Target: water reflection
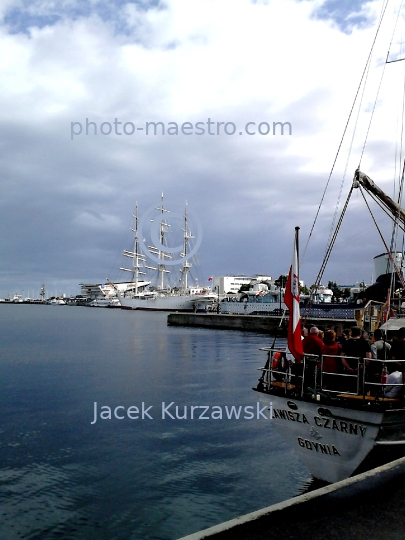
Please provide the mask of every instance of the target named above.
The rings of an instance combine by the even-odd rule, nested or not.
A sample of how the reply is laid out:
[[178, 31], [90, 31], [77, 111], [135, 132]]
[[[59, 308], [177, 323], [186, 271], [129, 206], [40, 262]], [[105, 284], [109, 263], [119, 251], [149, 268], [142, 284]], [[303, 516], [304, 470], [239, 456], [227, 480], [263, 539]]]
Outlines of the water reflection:
[[[2, 483], [0, 529], [7, 539], [24, 538], [33, 540], [50, 538], [89, 539], [133, 538], [170, 540], [297, 495], [309, 481], [310, 475], [272, 428], [270, 420], [175, 420], [161, 418], [161, 403], [174, 401], [179, 406], [255, 406], [257, 399], [252, 389], [260, 375], [257, 369], [266, 361], [259, 347], [268, 345], [269, 337], [260, 334], [173, 327], [167, 327], [165, 314], [82, 308], [20, 305], [0, 307], [0, 340], [2, 351], [0, 362], [2, 427], [0, 450], [0, 477]], [[100, 419], [92, 426], [94, 403], [108, 407], [152, 405], [153, 419]]]

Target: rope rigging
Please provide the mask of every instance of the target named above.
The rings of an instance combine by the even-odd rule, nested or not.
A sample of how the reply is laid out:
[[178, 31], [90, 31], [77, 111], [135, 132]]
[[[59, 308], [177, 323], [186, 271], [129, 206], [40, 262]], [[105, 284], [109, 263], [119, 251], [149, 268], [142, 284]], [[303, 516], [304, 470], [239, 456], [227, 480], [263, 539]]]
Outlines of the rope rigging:
[[[303, 252], [303, 259], [304, 259], [309, 242], [312, 236], [313, 231], [319, 215], [320, 210], [324, 200], [339, 154], [348, 129], [349, 124], [358, 96], [363, 85], [363, 82], [368, 71], [371, 58], [374, 48], [380, 29], [384, 16], [389, 0], [385, 0], [381, 12], [378, 25], [370, 51], [365, 65], [360, 80], [348, 117], [332, 166], [331, 170], [328, 177], [314, 220]], [[331, 228], [332, 231], [334, 225], [335, 217]], [[344, 179], [343, 178], [341, 189], [343, 188]], [[336, 207], [335, 216], [336, 216], [337, 209]], [[340, 194], [339, 196], [339, 202], [340, 200]]]
[[313, 295], [315, 294], [320, 284], [329, 259], [331, 253], [339, 231], [341, 225], [350, 199], [354, 188], [353, 184], [347, 198], [345, 204], [343, 208], [338, 222], [331, 240], [325, 253], [323, 261], [317, 277], [313, 288], [312, 288], [310, 300], [307, 306], [304, 314], [303, 319], [306, 320], [312, 308]]
[[379, 227], [375, 218], [365, 197], [363, 190], [360, 185], [358, 187], [368, 209], [375, 225], [383, 243], [388, 255], [390, 260], [391, 260], [393, 267], [398, 276], [403, 288], [405, 288], [405, 282], [396, 264], [391, 252], [386, 243]]
[[[324, 257], [313, 287], [309, 307], [312, 303], [312, 298], [319, 287], [344, 217], [354, 187], [362, 187], [354, 181], [335, 228], [336, 219], [349, 162], [360, 113], [365, 92], [366, 82], [368, 78], [371, 64], [371, 59], [374, 48], [388, 4], [388, 0], [383, 4], [377, 29], [374, 38], [349, 115], [327, 182], [305, 247], [304, 254], [307, 248], [325, 196], [344, 138], [347, 132], [349, 122], [352, 116], [356, 102], [359, 100], [359, 105], [350, 144], [348, 157], [346, 162], [337, 202]], [[376, 197], [373, 192], [369, 191], [368, 186], [364, 185], [370, 195], [394, 222], [392, 232], [390, 249], [385, 241], [365, 197], [362, 188], [360, 191], [384, 245], [393, 269], [397, 273], [403, 288], [405, 289], [405, 282], [400, 271], [397, 266], [392, 255], [397, 244], [399, 227], [405, 232], [405, 224], [398, 214], [389, 207], [390, 213], [384, 205], [385, 200], [379, 200], [379, 192]], [[387, 54], [386, 60], [382, 71], [368, 124], [359, 162], [359, 171], [367, 142], [369, 137], [371, 125], [377, 105], [384, 76], [393, 41], [394, 36], [401, 11], [403, 0], [401, 0], [401, 5], [398, 11]], [[405, 104], [405, 83], [404, 85], [402, 99], [400, 162], [402, 158]], [[401, 178], [399, 184], [397, 203], [400, 208], [403, 190], [405, 165], [404, 161]]]
[[[392, 230], [391, 241], [389, 254], [396, 252], [397, 248], [400, 221], [398, 213], [397, 215], [396, 213]], [[402, 163], [403, 157], [403, 146], [404, 124], [405, 102], [405, 77], [404, 80], [402, 98], [401, 130], [400, 142], [399, 163]], [[404, 172], [405, 162], [402, 167], [402, 173], [399, 182], [397, 204], [401, 207], [404, 179]], [[394, 287], [394, 274], [392, 271], [391, 280], [391, 291]], [[396, 27], [403, 2], [401, 1], [400, 9], [398, 11], [395, 27]], [[386, 63], [390, 63], [388, 60], [393, 38], [392, 37], [389, 50], [387, 54]], [[394, 180], [396, 177], [396, 169], [397, 159], [395, 159], [395, 171]], [[401, 45], [400, 56], [402, 56], [402, 38], [401, 41]], [[402, 245], [404, 242], [404, 236], [403, 234]], [[403, 244], [402, 246], [401, 253], [403, 253]], [[405, 286], [401, 281], [404, 290]], [[388, 271], [388, 261], [387, 263], [387, 273]], [[401, 230], [405, 230], [403, 226]], [[397, 147], [396, 149], [396, 154], [397, 154]]]

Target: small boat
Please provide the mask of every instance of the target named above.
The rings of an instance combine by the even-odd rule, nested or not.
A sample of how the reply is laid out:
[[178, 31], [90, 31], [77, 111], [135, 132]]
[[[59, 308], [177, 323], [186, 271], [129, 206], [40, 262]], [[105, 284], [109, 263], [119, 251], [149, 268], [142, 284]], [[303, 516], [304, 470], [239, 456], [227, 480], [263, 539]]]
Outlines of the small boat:
[[114, 296], [112, 297], [98, 297], [88, 303], [89, 308], [90, 307], [97, 307], [106, 308], [121, 307], [120, 301], [119, 301], [118, 297]]
[[66, 305], [66, 301], [60, 298], [51, 298], [48, 302], [49, 305], [54, 305], [52, 306], [61, 305]]
[[[378, 456], [385, 456], [394, 450], [405, 454], [405, 358], [383, 359], [364, 357], [346, 356], [352, 367], [344, 368], [341, 355], [304, 354], [302, 343], [299, 297], [298, 260], [298, 226], [294, 242], [294, 253], [284, 300], [289, 310], [288, 333], [288, 348], [276, 347], [276, 339], [271, 346], [261, 349], [267, 353], [266, 363], [260, 370], [261, 374], [257, 385], [254, 389], [263, 404], [270, 409], [273, 426], [293, 449], [315, 478], [330, 482], [337, 482], [354, 474], [371, 463]], [[369, 295], [379, 292], [379, 298], [366, 297], [359, 323], [362, 328], [372, 332], [382, 324], [381, 328], [393, 332], [405, 327], [404, 309], [393, 310], [393, 296], [391, 291], [396, 289], [400, 302], [405, 290], [405, 282], [401, 268], [396, 263], [398, 229], [405, 231], [405, 209], [401, 207], [401, 196], [405, 169], [402, 163], [398, 201], [394, 201], [368, 176], [357, 169], [345, 204], [332, 234], [315, 285], [319, 286], [352, 193], [357, 192], [365, 200], [367, 208], [371, 212], [366, 195], [370, 195], [391, 218], [393, 223], [390, 248], [380, 232], [377, 219], [373, 218], [386, 250], [380, 257], [388, 261], [392, 275], [391, 284], [395, 283], [394, 289], [382, 287], [385, 278], [379, 280], [381, 287], [368, 290]], [[360, 340], [360, 329], [354, 333]], [[405, 60], [400, 58], [392, 61]]]
[[[329, 482], [337, 482], [352, 475], [369, 460], [373, 459], [381, 448], [405, 448], [405, 387], [403, 373], [393, 382], [385, 375], [387, 366], [393, 366], [397, 360], [344, 357], [357, 365], [355, 372], [330, 369], [330, 359], [334, 358], [337, 366], [342, 357], [335, 355], [320, 355], [297, 353], [297, 335], [294, 342], [294, 328], [301, 342], [301, 330], [299, 310], [294, 322], [294, 308], [290, 305], [288, 348], [269, 347], [261, 349], [267, 352], [267, 361], [263, 368], [256, 388], [261, 402], [271, 410], [272, 424], [297, 453], [314, 477]], [[405, 326], [405, 319], [390, 319], [390, 330]], [[378, 382], [373, 375], [377, 363], [380, 367], [381, 377]], [[392, 388], [398, 389], [394, 397], [390, 396]], [[292, 287], [293, 277], [287, 284], [287, 288]]]

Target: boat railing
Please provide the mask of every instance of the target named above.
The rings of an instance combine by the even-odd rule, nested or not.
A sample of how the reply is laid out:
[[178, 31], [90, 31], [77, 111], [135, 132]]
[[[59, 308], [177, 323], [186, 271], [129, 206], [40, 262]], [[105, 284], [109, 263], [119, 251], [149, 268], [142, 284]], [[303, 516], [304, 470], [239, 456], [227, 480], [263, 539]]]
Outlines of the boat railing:
[[[324, 355], [305, 354], [302, 363], [296, 363], [291, 354], [283, 348], [266, 347], [259, 349], [267, 352], [268, 356], [266, 364], [263, 368], [258, 368], [262, 373], [258, 385], [257, 390], [267, 390], [276, 389], [290, 395], [294, 395], [303, 397], [307, 395], [317, 400], [324, 396], [352, 399], [397, 401], [399, 399], [405, 399], [405, 383], [404, 374], [401, 370], [405, 365], [405, 360], [372, 359], [328, 354]], [[385, 365], [390, 372], [399, 371], [401, 375], [398, 380], [389, 383], [380, 376]], [[345, 368], [342, 362], [343, 358], [353, 366], [351, 372]], [[331, 359], [336, 360], [335, 365], [335, 369], [331, 369]], [[392, 388], [397, 388], [397, 392], [393, 392]], [[402, 368], [397, 364], [402, 364]]]
[[[348, 395], [359, 395], [364, 386], [366, 370], [365, 368], [367, 363], [371, 359], [365, 359], [356, 357], [326, 354], [318, 356], [318, 364], [320, 373], [319, 390], [326, 391], [337, 394], [342, 394], [343, 392]], [[329, 371], [324, 367], [325, 359], [335, 359], [335, 371]], [[345, 368], [343, 364], [342, 358], [356, 366], [352, 372]]]
[[[405, 385], [403, 372], [398, 370], [402, 361], [386, 359], [363, 358], [333, 355], [320, 356], [320, 368], [321, 374], [319, 387], [320, 391], [326, 391], [333, 394], [367, 398], [372, 397], [388, 398], [393, 393], [392, 399], [404, 398]], [[397, 371], [401, 373], [400, 382], [389, 382], [382, 379], [382, 374], [384, 366], [387, 368], [387, 380], [389, 372]], [[335, 358], [337, 366], [341, 367], [341, 370], [336, 372], [326, 371], [324, 363], [325, 358]], [[344, 366], [340, 366], [339, 362], [343, 359], [352, 361], [352, 365], [356, 365], [353, 373], [346, 370]], [[345, 378], [348, 384], [341, 386], [342, 382]], [[397, 392], [391, 392], [392, 388], [398, 388]], [[344, 393], [341, 390], [346, 386]]]

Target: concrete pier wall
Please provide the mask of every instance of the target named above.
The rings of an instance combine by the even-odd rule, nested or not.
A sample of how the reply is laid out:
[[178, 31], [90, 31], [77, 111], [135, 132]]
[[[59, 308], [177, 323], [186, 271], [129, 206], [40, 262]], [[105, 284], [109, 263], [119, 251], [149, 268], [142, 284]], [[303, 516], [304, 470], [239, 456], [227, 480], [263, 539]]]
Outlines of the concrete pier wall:
[[181, 538], [180, 540], [200, 540], [204, 539], [221, 540], [326, 540], [397, 540], [405, 538], [405, 514], [403, 510], [405, 495], [405, 457], [356, 476], [271, 506]]
[[[168, 325], [185, 326], [239, 330], [261, 332], [271, 334], [280, 326], [281, 317], [275, 316], [241, 315], [211, 314], [179, 313], [172, 313], [168, 315]], [[356, 324], [356, 320], [344, 319], [340, 320], [324, 318], [312, 318], [307, 320], [308, 323], [318, 325], [325, 327], [330, 324], [340, 324], [345, 327], [350, 327]], [[288, 322], [288, 318], [283, 319], [280, 331], [286, 330]]]

